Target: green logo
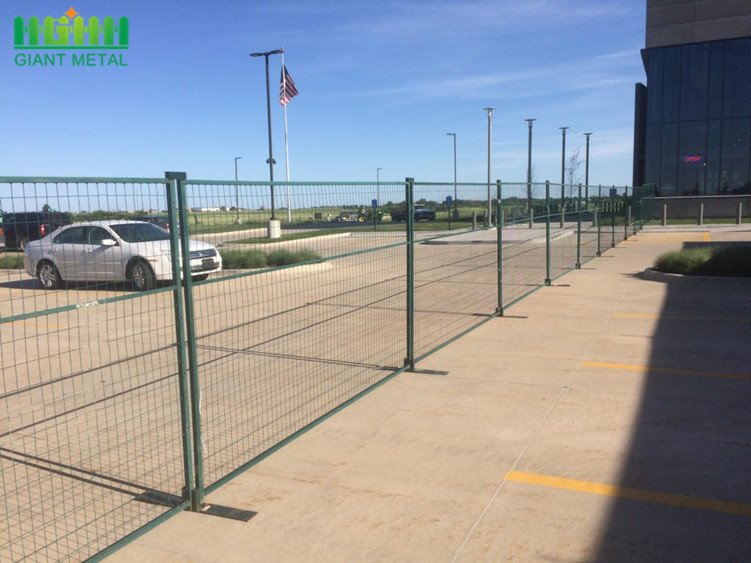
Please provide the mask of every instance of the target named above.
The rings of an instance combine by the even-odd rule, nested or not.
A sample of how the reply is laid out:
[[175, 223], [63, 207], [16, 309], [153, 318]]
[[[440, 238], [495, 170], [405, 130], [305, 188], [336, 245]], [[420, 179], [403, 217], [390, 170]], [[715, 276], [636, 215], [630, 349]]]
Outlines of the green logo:
[[128, 49], [129, 41], [129, 19], [121, 16], [115, 23], [115, 19], [109, 16], [100, 21], [96, 16], [89, 17], [87, 26], [82, 17], [71, 7], [63, 16], [56, 18], [49, 16], [45, 17], [42, 26], [38, 17], [30, 17], [27, 24], [22, 17], [16, 17], [14, 21], [14, 48], [24, 50], [60, 50], [64, 49], [79, 50], [107, 50]]

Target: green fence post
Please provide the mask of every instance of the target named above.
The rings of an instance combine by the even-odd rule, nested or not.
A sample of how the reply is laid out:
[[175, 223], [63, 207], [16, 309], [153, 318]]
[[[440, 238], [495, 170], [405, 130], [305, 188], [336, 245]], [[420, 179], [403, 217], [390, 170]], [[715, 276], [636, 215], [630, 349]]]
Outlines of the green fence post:
[[[171, 229], [170, 233], [172, 253], [171, 258], [172, 274], [175, 286], [173, 294], [175, 317], [177, 358], [178, 370], [178, 383], [180, 399], [181, 425], [181, 435], [183, 455], [183, 471], [184, 477], [183, 500], [192, 502], [194, 477], [192, 430], [190, 400], [190, 388], [187, 370], [187, 355], [185, 337], [185, 325], [180, 273], [178, 229]], [[165, 172], [166, 182], [168, 213], [170, 225], [177, 225], [177, 201], [175, 185], [178, 177], [186, 177], [185, 173], [173, 172]]]
[[545, 186], [546, 214], [546, 272], [545, 285], [551, 285], [551, 252], [550, 229], [551, 214], [550, 211], [550, 183], [548, 179]]
[[503, 253], [502, 249], [504, 222], [502, 216], [502, 184], [499, 179], [496, 184], [497, 191], [496, 212], [496, 216], [499, 218], [497, 232], [497, 305], [496, 312], [499, 316], [503, 316]]
[[628, 187], [626, 184], [625, 188], [624, 203], [624, 240], [628, 240], [628, 230], [631, 219], [631, 205], [629, 204], [628, 193]]
[[415, 297], [414, 293], [415, 289], [414, 246], [414, 178], [406, 178], [405, 183], [405, 198], [407, 214], [407, 246], [406, 250], [407, 258], [407, 277], [406, 281], [407, 287], [406, 305], [407, 337], [406, 355], [404, 365], [407, 366], [409, 371], [414, 371], [415, 367], [415, 345], [414, 338], [415, 306]]
[[[615, 248], [615, 211], [617, 195], [616, 188], [614, 184], [610, 193], [611, 197], [611, 202], [610, 200], [611, 208], [611, 248]], [[615, 195], [615, 197], [611, 196]]]
[[580, 182], [578, 185], [577, 210], [577, 248], [576, 269], [581, 269], [581, 229], [582, 207], [581, 203], [582, 189], [582, 185]]
[[600, 257], [602, 253], [601, 246], [601, 237], [602, 239], [601, 228], [603, 207], [602, 194], [602, 187], [600, 184], [598, 187], [598, 201], [597, 210], [598, 214], [597, 229], [597, 238], [598, 242], [597, 247], [597, 256]]
[[201, 390], [198, 374], [197, 343], [195, 325], [195, 310], [192, 289], [192, 282], [190, 262], [189, 223], [185, 177], [184, 173], [181, 178], [176, 178], [177, 198], [179, 218], [178, 223], [182, 258], [182, 280], [186, 317], [186, 331], [188, 342], [188, 356], [191, 397], [191, 412], [193, 424], [193, 435], [194, 471], [195, 481], [192, 493], [192, 510], [196, 511], [202, 508], [204, 496], [204, 487], [201, 416], [200, 411]]

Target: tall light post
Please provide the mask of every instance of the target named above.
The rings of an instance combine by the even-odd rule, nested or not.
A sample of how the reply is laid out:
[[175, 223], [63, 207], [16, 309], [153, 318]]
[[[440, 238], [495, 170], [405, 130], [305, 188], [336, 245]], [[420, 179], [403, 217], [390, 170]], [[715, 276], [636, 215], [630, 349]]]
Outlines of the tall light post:
[[457, 205], [458, 201], [457, 194], [457, 169], [456, 146], [456, 133], [448, 133], [445, 135], [453, 137], [453, 148], [454, 170], [454, 204], [453, 217], [455, 220], [458, 219], [458, 210]]
[[565, 223], [565, 194], [564, 190], [565, 182], [565, 158], [566, 136], [566, 130], [570, 127], [562, 127], [558, 128], [562, 131], [562, 157], [561, 180], [561, 206], [560, 225], [562, 229]]
[[491, 217], [491, 157], [492, 135], [492, 112], [497, 108], [493, 107], [487, 107], [482, 109], [488, 112], [488, 145], [487, 168], [487, 206], [485, 226], [488, 227], [492, 224]]
[[241, 224], [240, 215], [239, 200], [238, 185], [237, 187], [238, 178], [238, 174], [237, 161], [243, 157], [239, 156], [234, 158], [235, 178], [235, 182], [236, 182], [235, 186], [236, 206], [236, 224]]
[[528, 156], [527, 179], [527, 193], [528, 209], [532, 209], [532, 136], [533, 122], [537, 120], [534, 118], [524, 119], [528, 124]]
[[382, 168], [378, 167], [377, 170], [377, 189], [376, 200], [378, 205], [381, 205], [380, 198], [380, 170], [382, 170]]
[[266, 85], [267, 109], [268, 136], [269, 152], [269, 157], [267, 161], [269, 165], [271, 188], [271, 221], [276, 221], [275, 212], [275, 196], [273, 183], [274, 181], [274, 175], [273, 166], [275, 162], [273, 158], [272, 129], [271, 122], [269, 68], [269, 56], [283, 53], [283, 48], [271, 51], [265, 52], [250, 53], [250, 57], [259, 57], [263, 56], [265, 59]]
[[589, 168], [590, 146], [590, 138], [593, 133], [589, 132], [584, 134], [586, 138], [586, 149], [585, 172], [585, 209], [588, 205], [588, 198], [589, 176]]

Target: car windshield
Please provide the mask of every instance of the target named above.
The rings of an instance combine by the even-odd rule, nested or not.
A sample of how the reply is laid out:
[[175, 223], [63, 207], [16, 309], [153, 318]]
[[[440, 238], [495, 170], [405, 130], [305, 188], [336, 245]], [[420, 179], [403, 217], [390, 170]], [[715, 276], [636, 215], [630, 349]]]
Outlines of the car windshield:
[[123, 240], [130, 243], [146, 242], [166, 240], [170, 240], [170, 233], [151, 223], [124, 223], [111, 225], [109, 226]]

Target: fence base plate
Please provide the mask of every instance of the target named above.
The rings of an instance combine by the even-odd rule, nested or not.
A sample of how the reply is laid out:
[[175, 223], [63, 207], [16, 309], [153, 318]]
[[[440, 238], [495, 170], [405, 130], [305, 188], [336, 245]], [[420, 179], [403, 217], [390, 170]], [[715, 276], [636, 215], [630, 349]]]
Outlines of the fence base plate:
[[257, 515], [257, 512], [212, 504], [204, 504], [200, 510], [199, 513], [247, 522], [252, 518]]
[[[203, 504], [197, 512], [199, 513], [242, 521], [248, 521], [255, 516], [257, 512], [213, 504]], [[184, 501], [178, 496], [152, 490], [148, 490], [137, 496], [136, 500], [173, 508], [178, 506]]]
[[412, 373], [432, 375], [439, 375], [443, 376], [450, 375], [448, 371], [437, 370], [423, 369], [415, 369], [413, 370], [408, 370], [408, 373]]

